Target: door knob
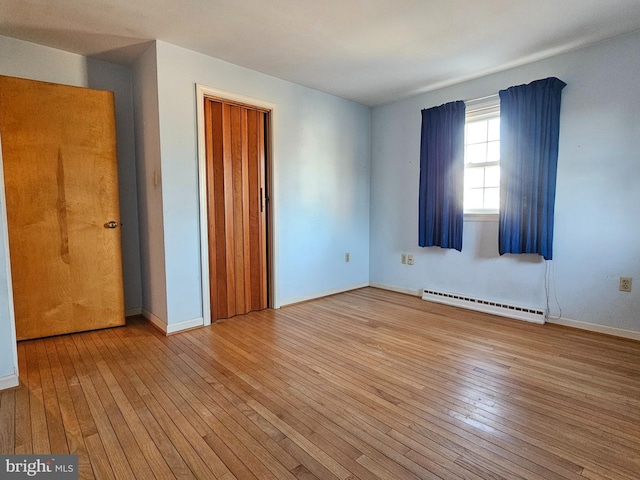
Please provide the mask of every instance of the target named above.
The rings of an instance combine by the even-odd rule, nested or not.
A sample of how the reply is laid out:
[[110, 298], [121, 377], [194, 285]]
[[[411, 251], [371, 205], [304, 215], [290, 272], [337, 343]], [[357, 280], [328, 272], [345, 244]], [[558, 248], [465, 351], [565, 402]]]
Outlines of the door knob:
[[113, 229], [117, 228], [118, 224], [116, 221], [111, 221], [109, 222], [104, 224], [104, 227], [107, 228]]

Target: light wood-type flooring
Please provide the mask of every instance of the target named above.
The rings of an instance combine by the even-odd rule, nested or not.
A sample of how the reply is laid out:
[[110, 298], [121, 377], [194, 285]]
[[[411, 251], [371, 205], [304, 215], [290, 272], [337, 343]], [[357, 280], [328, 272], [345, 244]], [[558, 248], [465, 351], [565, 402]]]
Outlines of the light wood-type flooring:
[[640, 343], [552, 325], [539, 326], [425, 302], [419, 298], [372, 288], [367, 288], [291, 306], [249, 314], [166, 338], [141, 318], [131, 318], [125, 327], [18, 343], [21, 388], [0, 392], [0, 453], [78, 453], [81, 478], [320, 479], [414, 479], [445, 478], [481, 479], [621, 479], [640, 478]]

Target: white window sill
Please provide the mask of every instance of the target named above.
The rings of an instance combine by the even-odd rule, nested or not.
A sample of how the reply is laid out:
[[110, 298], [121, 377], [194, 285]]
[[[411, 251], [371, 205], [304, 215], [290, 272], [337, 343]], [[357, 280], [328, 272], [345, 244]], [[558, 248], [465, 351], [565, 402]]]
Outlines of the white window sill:
[[499, 215], [496, 211], [495, 213], [464, 213], [464, 221], [479, 222], [498, 222]]

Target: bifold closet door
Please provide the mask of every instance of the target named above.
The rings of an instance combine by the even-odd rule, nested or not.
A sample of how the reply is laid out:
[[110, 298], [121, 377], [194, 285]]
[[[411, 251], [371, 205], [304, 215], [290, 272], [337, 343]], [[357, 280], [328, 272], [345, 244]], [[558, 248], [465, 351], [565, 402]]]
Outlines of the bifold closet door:
[[114, 93], [9, 77], [0, 77], [0, 129], [7, 209], [9, 242], [17, 336], [19, 340], [121, 325], [125, 323], [116, 149]]
[[208, 223], [210, 292], [212, 321], [267, 308], [266, 198], [265, 193], [265, 112], [239, 105], [226, 104], [212, 99], [205, 99], [205, 119], [207, 170]]

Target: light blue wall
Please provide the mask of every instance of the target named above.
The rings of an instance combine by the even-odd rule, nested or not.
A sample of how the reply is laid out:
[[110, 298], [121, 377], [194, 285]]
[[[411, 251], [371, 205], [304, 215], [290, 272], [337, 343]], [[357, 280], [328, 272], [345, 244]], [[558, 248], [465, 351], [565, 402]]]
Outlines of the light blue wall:
[[94, 89], [114, 91], [114, 99], [116, 115], [116, 132], [117, 140], [118, 172], [122, 245], [123, 279], [124, 283], [125, 305], [127, 309], [132, 310], [139, 309], [142, 305], [139, 232], [138, 217], [138, 198], [136, 174], [134, 112], [131, 69], [125, 67], [89, 58], [87, 60], [88, 87]]
[[[635, 284], [633, 293], [618, 292], [618, 276], [640, 277], [640, 189], [637, 182], [640, 177], [640, 90], [638, 80], [640, 73], [640, 33], [618, 38], [545, 60], [375, 108], [372, 115], [371, 282], [409, 289], [429, 288], [536, 307], [545, 307], [545, 263], [536, 256], [497, 256], [497, 222], [464, 222], [463, 253], [435, 248], [417, 248], [417, 214], [421, 109], [460, 99], [472, 99], [496, 93], [500, 89], [550, 76], [557, 76], [569, 85], [563, 90], [555, 226], [554, 259], [551, 263], [551, 314], [559, 314], [554, 297], [554, 289], [564, 318], [630, 330], [640, 331], [640, 289]], [[400, 252], [414, 253], [415, 266], [400, 265]]]
[[160, 150], [156, 48], [153, 43], [143, 54], [133, 67], [133, 91], [135, 111], [136, 152], [137, 166], [137, 180], [139, 196], [139, 225], [140, 239], [142, 299], [145, 315], [151, 314], [163, 323], [167, 324], [167, 307], [165, 257], [162, 203], [162, 188], [154, 183], [154, 172], [160, 184], [162, 177]]
[[[250, 70], [163, 42], [157, 42], [158, 81], [167, 290], [169, 324], [201, 317], [201, 272], [199, 250], [199, 217], [195, 83], [277, 104], [275, 168], [278, 248], [276, 252], [279, 281], [279, 303], [316, 296], [326, 291], [350, 287], [369, 282], [369, 262], [370, 108]], [[351, 253], [351, 263], [344, 263], [345, 252]]]
[[[11, 294], [7, 246], [8, 239], [7, 237], [6, 208], [3, 184], [4, 180], [2, 168], [2, 161], [0, 161], [0, 201], [0, 379], [14, 376], [18, 372], [16, 343]], [[0, 389], [7, 385], [0, 384]], [[12, 383], [15, 384], [15, 377]]]

